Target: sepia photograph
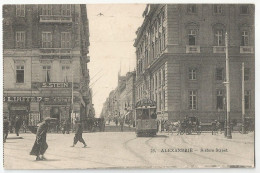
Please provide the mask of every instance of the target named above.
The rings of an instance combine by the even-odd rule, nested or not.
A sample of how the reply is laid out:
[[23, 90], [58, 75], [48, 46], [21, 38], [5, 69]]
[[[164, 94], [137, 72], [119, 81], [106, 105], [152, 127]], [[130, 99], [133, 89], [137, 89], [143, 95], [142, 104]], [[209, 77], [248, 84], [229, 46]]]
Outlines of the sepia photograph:
[[72, 4], [73, 1], [55, 4], [2, 4], [2, 77], [3, 89], [2, 93], [3, 157], [3, 170], [96, 169], [168, 169], [191, 168], [255, 168], [255, 29], [255, 4], [251, 3], [176, 3], [108, 3], [104, 4], [90, 3]]

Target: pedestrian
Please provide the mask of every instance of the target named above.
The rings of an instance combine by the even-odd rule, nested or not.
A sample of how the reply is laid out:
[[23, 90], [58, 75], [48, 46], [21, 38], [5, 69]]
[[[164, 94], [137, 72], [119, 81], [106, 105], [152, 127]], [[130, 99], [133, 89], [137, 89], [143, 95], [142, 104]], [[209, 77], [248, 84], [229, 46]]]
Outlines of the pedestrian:
[[32, 149], [30, 153], [30, 155], [35, 155], [37, 161], [40, 160], [46, 160], [45, 156], [44, 158], [44, 153], [45, 153], [48, 147], [48, 145], [46, 141], [47, 132], [49, 127], [50, 127], [50, 123], [52, 119], [48, 117], [43, 122], [39, 124], [36, 135], [36, 139]]
[[120, 124], [121, 132], [123, 132], [124, 120], [122, 117], [120, 120]]
[[69, 117], [66, 121], [66, 133], [69, 134], [70, 128], [70, 121]]
[[118, 125], [118, 121], [117, 117], [115, 121], [116, 125], [117, 127]]
[[84, 144], [84, 148], [87, 147], [87, 146], [83, 138], [82, 137], [83, 129], [81, 124], [80, 121], [76, 121], [76, 125], [75, 123], [76, 127], [76, 129], [74, 139], [73, 145], [70, 147], [74, 147], [77, 143], [79, 141]]
[[211, 126], [212, 130], [212, 134], [213, 136], [216, 130], [217, 122], [217, 121], [218, 120], [213, 120]]
[[26, 121], [24, 119], [22, 123], [23, 132], [26, 133], [27, 132], [27, 128]]
[[8, 136], [9, 128], [9, 122], [6, 116], [4, 116], [3, 125], [3, 142], [5, 143]]
[[15, 132], [18, 137], [19, 135], [19, 131], [21, 127], [22, 123], [21, 120], [22, 119], [17, 116], [15, 119]]

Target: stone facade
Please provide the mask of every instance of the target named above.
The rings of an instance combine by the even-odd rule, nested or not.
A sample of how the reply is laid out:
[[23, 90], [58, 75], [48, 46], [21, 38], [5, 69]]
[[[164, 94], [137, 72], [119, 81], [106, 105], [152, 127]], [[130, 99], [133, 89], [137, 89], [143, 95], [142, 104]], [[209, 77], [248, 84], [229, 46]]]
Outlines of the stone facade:
[[86, 108], [90, 101], [89, 90], [89, 74], [87, 64], [89, 61], [88, 53], [89, 41], [89, 30], [86, 5], [73, 5], [68, 4], [64, 5], [3, 5], [3, 47], [4, 69], [4, 114], [12, 121], [15, 116], [21, 116], [26, 121], [28, 125], [35, 125], [40, 121], [46, 117], [52, 117], [56, 118], [61, 122], [71, 117], [71, 112], [80, 119], [86, 118]]
[[241, 89], [242, 71], [241, 73], [242, 62], [245, 62], [245, 83], [246, 117], [254, 117], [255, 101], [255, 79], [254, 32], [254, 5], [246, 4], [237, 5], [207, 4], [152, 4], [147, 6], [143, 14], [144, 18], [144, 22], [137, 32], [137, 36], [135, 43], [137, 59], [136, 95], [137, 100], [145, 97], [144, 90], [148, 93], [149, 97], [157, 102], [157, 107], [158, 119], [167, 119], [175, 121], [182, 119], [186, 116], [198, 116], [202, 122], [210, 122], [215, 119], [223, 120], [225, 113], [225, 86], [223, 83], [225, 80], [225, 34], [227, 31], [229, 44], [228, 48], [230, 63], [231, 111], [231, 118], [240, 121], [242, 116], [241, 109], [242, 102]]

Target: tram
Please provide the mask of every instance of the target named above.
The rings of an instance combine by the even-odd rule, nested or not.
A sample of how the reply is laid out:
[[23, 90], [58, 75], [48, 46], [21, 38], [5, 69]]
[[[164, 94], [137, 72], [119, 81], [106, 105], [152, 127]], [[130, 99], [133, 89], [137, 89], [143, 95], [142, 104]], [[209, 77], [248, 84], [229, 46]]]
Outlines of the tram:
[[135, 117], [136, 129], [136, 133], [137, 137], [144, 136], [155, 136], [157, 132], [157, 123], [156, 106], [156, 102], [152, 100], [146, 98], [141, 100], [136, 103], [135, 111], [136, 111]]

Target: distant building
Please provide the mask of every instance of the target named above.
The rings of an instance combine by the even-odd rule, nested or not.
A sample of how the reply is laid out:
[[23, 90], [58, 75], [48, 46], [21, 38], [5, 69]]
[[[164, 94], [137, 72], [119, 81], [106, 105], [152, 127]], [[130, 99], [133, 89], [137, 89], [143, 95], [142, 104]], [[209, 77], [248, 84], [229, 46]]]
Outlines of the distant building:
[[133, 119], [134, 117], [135, 97], [135, 71], [131, 72], [127, 72], [126, 76], [122, 76], [118, 75], [118, 84], [116, 89], [110, 92], [109, 96], [108, 97], [103, 105], [101, 116], [111, 120], [118, 118], [122, 118], [122, 117], [126, 120]]
[[84, 119], [86, 114], [86, 107], [89, 102], [89, 73], [87, 65], [90, 59], [88, 55], [89, 41], [89, 29], [86, 5], [78, 5], [63, 4], [59, 5], [3, 5], [3, 47], [4, 69], [4, 101], [3, 108], [4, 114], [11, 120], [16, 116], [21, 116], [30, 125], [35, 125], [41, 120], [49, 116], [62, 121], [71, 117], [72, 111], [79, 119]]
[[205, 122], [209, 122], [215, 119], [223, 120], [226, 111], [225, 104], [226, 91], [224, 83], [225, 79], [225, 33], [228, 32], [229, 44], [230, 72], [231, 100], [231, 111], [230, 115], [231, 119], [241, 120], [241, 107], [242, 103], [241, 88], [241, 72], [242, 62], [245, 62], [245, 102], [246, 116], [250, 117], [254, 117], [255, 103], [255, 81], [254, 26], [254, 5], [244, 4], [160, 4], [148, 4], [143, 14], [144, 18], [144, 22], [137, 32], [137, 37], [134, 44], [136, 48], [136, 99], [138, 100], [144, 97], [144, 91], [149, 92], [149, 97], [157, 103], [158, 120], [167, 119], [175, 121], [182, 119], [186, 116], [196, 116]]

